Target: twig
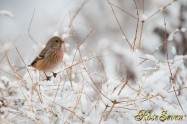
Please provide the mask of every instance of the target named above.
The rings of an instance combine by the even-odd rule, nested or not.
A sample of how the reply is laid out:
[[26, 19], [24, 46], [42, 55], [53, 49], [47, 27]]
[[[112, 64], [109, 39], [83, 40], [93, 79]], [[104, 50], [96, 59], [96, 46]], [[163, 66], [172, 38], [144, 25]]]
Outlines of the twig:
[[[14, 72], [15, 76], [21, 78], [21, 76], [17, 73], [15, 69], [12, 65], [8, 57], [7, 53], [3, 50], [3, 52], [5, 56], [5, 58], [13, 72]], [[23, 91], [20, 84], [19, 85], [18, 81], [15, 82], [17, 82], [20, 89], [25, 99], [28, 104], [28, 106], [31, 108], [29, 109], [33, 111], [33, 107], [32, 104], [29, 103], [26, 97], [26, 96]], [[1, 45], [4, 46], [2, 41], [1, 40]]]
[[146, 22], [150, 19], [155, 15], [162, 11], [175, 2], [179, 0], [173, 0], [173, 1], [167, 4], [158, 10], [146, 19]]
[[30, 32], [32, 22], [34, 17], [35, 11], [35, 10], [34, 8], [33, 14], [31, 18], [30, 24], [29, 25], [28, 32], [29, 36], [34, 43], [38, 45], [39, 45], [37, 41], [35, 40], [34, 39], [31, 34], [31, 30]]
[[136, 0], [134, 0], [135, 6], [136, 8], [137, 18], [136, 31], [132, 45], [133, 49], [135, 49], [136, 41], [138, 35], [139, 21], [139, 15], [138, 6]]
[[[62, 81], [61, 79], [60, 82], [58, 85], [57, 90], [55, 94], [55, 96], [53, 100], [53, 102], [51, 106], [51, 111], [54, 106], [55, 100], [59, 90], [61, 85]], [[64, 84], [65, 82], [66, 81], [63, 82]]]
[[167, 63], [170, 74], [170, 82], [171, 84], [176, 97], [179, 105], [185, 115], [186, 116], [185, 112], [180, 102], [176, 92], [175, 85], [173, 78], [173, 76], [170, 65], [169, 60], [168, 47], [168, 43], [166, 31], [166, 25], [165, 12], [165, 8], [163, 12], [164, 18], [164, 22], [165, 36], [165, 41], [167, 41], [166, 45], [165, 48], [166, 46], [166, 51]]
[[129, 81], [128, 78], [128, 74], [125, 82], [118, 93], [118, 97], [128, 82]]
[[103, 120], [106, 121], [107, 120], [114, 107], [117, 103], [116, 101], [111, 102], [113, 103], [113, 104], [110, 110], [106, 116], [107, 117]]
[[[35, 88], [34, 84], [35, 86], [34, 80], [33, 82], [33, 77], [32, 77], [30, 72], [29, 72], [28, 68], [26, 68], [27, 71], [32, 82], [32, 95], [33, 97], [34, 90]], [[27, 65], [21, 55], [17, 47], [15, 45], [16, 50], [22, 61], [25, 65], [27, 67]], [[37, 93], [41, 103], [42, 103], [42, 98], [41, 100], [40, 95], [38, 91], [37, 92]], [[31, 103], [32, 101], [32, 97], [31, 98]], [[36, 89], [37, 91], [37, 88]]]
[[[79, 95], [77, 99], [77, 101], [72, 111], [75, 113], [75, 111], [81, 99], [82, 93], [84, 86], [84, 84], [81, 88], [80, 92], [79, 90]], [[65, 124], [68, 120], [70, 118], [75, 114], [71, 113], [68, 117], [66, 121], [65, 120]]]
[[121, 25], [115, 13], [112, 5], [109, 0], [106, 1], [109, 3], [109, 4], [112, 10], [114, 16], [121, 31], [123, 35], [131, 49], [133, 48], [131, 44], [123, 30]]
[[68, 30], [67, 30], [62, 34], [69, 34], [70, 31], [72, 27], [74, 21], [81, 10], [84, 6], [89, 0], [84, 0], [81, 4], [76, 11], [76, 12], [72, 17], [70, 22], [68, 26]]
[[[141, 23], [140, 36], [138, 45], [138, 49], [140, 49], [141, 48], [142, 38], [143, 33], [144, 25], [145, 20], [142, 20]], [[144, 0], [143, 0], [142, 4], [143, 10], [143, 15], [144, 13]]]
[[111, 4], [111, 5], [117, 8], [131, 17], [135, 19], [139, 19], [138, 18], [134, 16], [127, 11], [112, 3]]
[[103, 118], [106, 111], [108, 107], [108, 105], [106, 105], [104, 110], [101, 115], [100, 119], [99, 124], [101, 123], [102, 119]]
[[[76, 54], [80, 47], [87, 39], [93, 31], [94, 29], [92, 26], [89, 32], [83, 40], [77, 47], [77, 48], [73, 57], [72, 64], [72, 66], [76, 55]], [[71, 83], [72, 68], [73, 67], [70, 67], [70, 70], [69, 77]], [[81, 60], [81, 63], [85, 61]]]

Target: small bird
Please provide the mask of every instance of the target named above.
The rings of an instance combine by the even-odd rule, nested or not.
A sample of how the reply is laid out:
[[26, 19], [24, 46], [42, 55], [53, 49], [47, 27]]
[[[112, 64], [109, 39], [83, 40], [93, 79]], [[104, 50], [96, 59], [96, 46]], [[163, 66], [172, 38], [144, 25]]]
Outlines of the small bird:
[[50, 78], [51, 77], [47, 76], [46, 72], [50, 72], [50, 71], [52, 72], [54, 77], [56, 77], [57, 74], [51, 71], [54, 69], [60, 64], [62, 60], [64, 55], [65, 48], [64, 41], [59, 37], [55, 36], [51, 38], [47, 43], [44, 49], [40, 52], [39, 56], [36, 57], [31, 64], [31, 66], [40, 71], [43, 71], [46, 76], [47, 80], [50, 80]]

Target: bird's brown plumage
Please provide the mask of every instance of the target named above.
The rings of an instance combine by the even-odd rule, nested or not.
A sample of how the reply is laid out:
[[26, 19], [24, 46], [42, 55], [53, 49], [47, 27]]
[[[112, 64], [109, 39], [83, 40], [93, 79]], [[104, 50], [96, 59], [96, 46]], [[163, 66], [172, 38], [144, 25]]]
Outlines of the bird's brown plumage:
[[40, 52], [39, 56], [35, 58], [31, 64], [31, 66], [32, 66], [38, 70], [46, 72], [44, 71], [50, 71], [56, 67], [56, 66], [60, 64], [61, 60], [63, 59], [64, 51], [64, 41], [60, 38], [56, 36], [55, 36], [51, 38], [47, 43], [44, 49]]

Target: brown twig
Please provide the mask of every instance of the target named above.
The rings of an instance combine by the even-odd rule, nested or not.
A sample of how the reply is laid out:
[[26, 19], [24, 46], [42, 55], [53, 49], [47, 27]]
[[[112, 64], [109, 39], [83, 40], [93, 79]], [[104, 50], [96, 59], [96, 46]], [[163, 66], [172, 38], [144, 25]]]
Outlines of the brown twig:
[[129, 16], [133, 18], [138, 20], [139, 19], [135, 16], [131, 14], [127, 11], [112, 3], [111, 4], [111, 5], [117, 8], [128, 15]]
[[31, 20], [29, 24], [28, 32], [29, 36], [34, 43], [38, 45], [39, 45], [37, 41], [35, 40], [34, 39], [31, 34], [31, 30], [30, 32], [32, 22], [34, 17], [35, 12], [35, 8], [33, 11], [33, 16], [32, 14]]
[[136, 8], [137, 18], [136, 31], [132, 45], [133, 49], [135, 49], [136, 41], [138, 35], [139, 21], [139, 15], [138, 6], [136, 0], [134, 0], [135, 6]]
[[115, 13], [112, 5], [109, 0], [107, 0], [107, 1], [111, 8], [116, 21], [117, 21], [117, 23], [124, 37], [128, 44], [131, 49], [133, 48], [125, 33], [123, 30], [121, 25]]
[[125, 83], [123, 85], [118, 93], [118, 97], [128, 82], [129, 80], [128, 79], [128, 75], [127, 75]]
[[165, 36], [165, 41], [167, 41], [165, 48], [166, 46], [166, 55], [167, 63], [170, 74], [170, 84], [172, 85], [173, 91], [175, 91], [175, 92], [174, 92], [176, 97], [179, 105], [184, 114], [186, 115], [184, 110], [180, 102], [176, 92], [175, 86], [174, 79], [173, 81], [173, 76], [170, 65], [169, 60], [168, 45], [168, 43], [166, 31], [167, 31], [166, 26], [166, 21], [165, 12], [165, 8], [163, 12], [164, 18], [164, 22]]
[[75, 12], [73, 16], [72, 16], [69, 24], [68, 27], [69, 30], [67, 30], [62, 34], [69, 34], [70, 31], [72, 27], [73, 23], [77, 16], [84, 6], [89, 0], [84, 0], [81, 4], [76, 11], [76, 14]]
[[172, 4], [177, 1], [179, 0], [173, 0], [173, 1], [167, 4], [155, 12], [150, 16], [146, 19], [146, 22], [152, 18], [154, 16], [165, 9]]
[[[140, 35], [139, 41], [138, 44], [138, 49], [140, 49], [141, 48], [142, 40], [143, 33], [144, 25], [145, 20], [143, 19], [141, 22]], [[143, 10], [143, 15], [144, 13], [144, 0], [143, 0], [142, 4]]]
[[[12, 65], [8, 57], [7, 53], [3, 50], [3, 52], [5, 56], [6, 61], [8, 62], [9, 66], [14, 73], [16, 77], [22, 78], [21, 77], [18, 73], [17, 73], [15, 69]], [[33, 111], [33, 107], [32, 104], [29, 103], [26, 96], [23, 91], [23, 88], [22, 90], [20, 83], [19, 85], [18, 81], [16, 81], [25, 99], [28, 104], [28, 106], [29, 106], [31, 111]], [[1, 45], [4, 46], [2, 41], [1, 40]]]

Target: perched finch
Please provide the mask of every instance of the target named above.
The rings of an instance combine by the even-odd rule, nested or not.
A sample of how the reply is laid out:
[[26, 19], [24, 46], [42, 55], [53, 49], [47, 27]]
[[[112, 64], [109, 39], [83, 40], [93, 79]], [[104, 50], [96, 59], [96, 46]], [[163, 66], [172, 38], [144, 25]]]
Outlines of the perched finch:
[[[60, 38], [56, 36], [55, 36], [51, 38], [47, 43], [44, 49], [40, 52], [39, 56], [36, 57], [31, 64], [31, 66], [35, 68], [40, 71], [43, 71], [45, 73], [47, 80], [50, 80], [50, 77], [46, 75], [45, 71], [46, 72], [50, 72], [51, 71], [58, 66], [61, 62], [63, 58], [65, 48], [64, 43], [64, 41]], [[53, 72], [54, 77], [56, 76], [55, 72], [54, 74]]]

